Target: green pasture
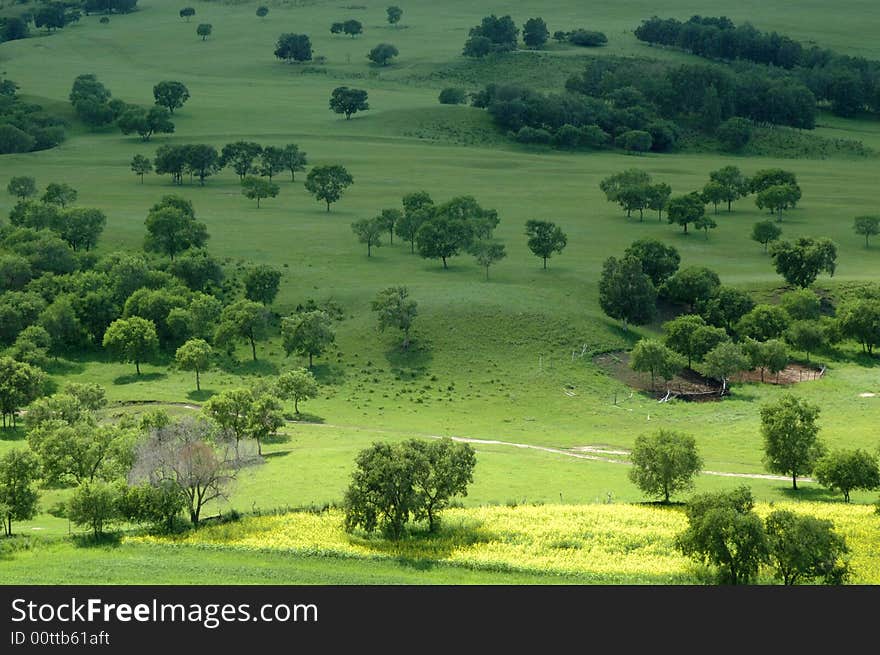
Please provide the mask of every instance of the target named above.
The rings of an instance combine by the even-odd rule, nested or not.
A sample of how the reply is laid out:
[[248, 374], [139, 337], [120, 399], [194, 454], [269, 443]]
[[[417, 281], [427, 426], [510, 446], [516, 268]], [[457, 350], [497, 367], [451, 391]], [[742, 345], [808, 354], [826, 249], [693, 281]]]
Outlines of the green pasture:
[[[783, 221], [784, 237], [829, 236], [840, 246], [838, 272], [815, 285], [834, 294], [856, 282], [880, 279], [880, 241], [868, 248], [852, 230], [853, 217], [877, 212], [880, 158], [839, 156], [826, 159], [730, 156], [692, 152], [634, 157], [616, 153], [567, 153], [516, 146], [497, 133], [483, 110], [438, 105], [438, 91], [451, 84], [475, 90], [487, 82], [517, 81], [555, 90], [590, 57], [610, 55], [694, 59], [637, 42], [630, 31], [658, 9], [651, 2], [504, 2], [492, 4], [407, 0], [400, 27], [387, 26], [383, 2], [364, 1], [365, 9], [347, 9], [333, 2], [276, 2], [265, 21], [253, 15], [258, 3], [195, 2], [196, 15], [189, 24], [178, 16], [180, 2], [141, 0], [138, 11], [101, 25], [93, 15], [58, 33], [0, 45], [0, 68], [27, 97], [72, 117], [66, 98], [77, 74], [92, 73], [125, 102], [151, 104], [153, 84], [169, 78], [185, 82], [193, 96], [173, 117], [177, 130], [146, 143], [113, 130], [93, 132], [75, 126], [65, 144], [50, 151], [0, 157], [0, 186], [14, 175], [33, 175], [40, 186], [63, 181], [79, 190], [78, 205], [100, 207], [109, 217], [99, 251], [141, 248], [147, 209], [163, 195], [176, 192], [190, 199], [210, 232], [209, 250], [224, 260], [228, 273], [251, 263], [270, 263], [283, 269], [282, 289], [272, 311], [282, 317], [306, 299], [333, 300], [345, 309], [333, 351], [315, 361], [322, 396], [301, 407], [315, 425], [296, 424], [267, 448], [266, 464], [242, 474], [229, 501], [215, 508], [248, 511], [339, 502], [357, 451], [375, 440], [445, 434], [564, 448], [582, 446], [629, 448], [640, 433], [663, 427], [694, 434], [708, 470], [763, 473], [758, 408], [784, 391], [772, 385], [738, 385], [723, 403], [658, 403], [604, 374], [591, 360], [596, 353], [628, 348], [638, 337], [659, 331], [659, 323], [623, 333], [598, 307], [597, 280], [603, 261], [642, 237], [657, 237], [679, 249], [683, 265], [706, 265], [717, 271], [723, 282], [767, 296], [780, 292], [783, 282], [750, 234], [752, 223], [765, 218], [750, 196], [716, 217], [719, 226], [709, 236], [686, 234], [652, 215], [628, 220], [598, 189], [600, 179], [627, 167], [643, 168], [681, 194], [702, 187], [711, 170], [733, 163], [748, 173], [776, 166], [796, 171], [804, 199]], [[240, 194], [238, 177], [226, 169], [201, 188], [196, 182], [174, 187], [167, 177], [148, 176], [142, 185], [128, 167], [133, 154], [152, 156], [160, 143], [226, 143], [242, 139], [277, 145], [298, 143], [313, 164], [342, 163], [356, 181], [329, 213], [304, 190], [301, 173], [294, 184], [280, 174], [281, 194], [256, 206]], [[411, 254], [407, 244], [385, 242], [368, 260], [349, 223], [399, 205], [402, 194], [422, 188], [439, 201], [467, 194], [500, 213], [499, 236], [509, 255], [490, 271], [491, 281], [467, 254], [451, 260], [449, 270]], [[643, 500], [620, 464], [576, 459], [543, 451], [480, 445], [474, 483], [464, 504], [547, 502], [582, 503]], [[200, 394], [192, 376], [159, 361], [134, 376], [134, 366], [110, 362], [102, 353], [86, 353], [54, 365], [53, 382], [88, 381], [106, 385], [110, 401], [202, 402], [216, 392], [305, 363], [285, 356], [276, 332], [258, 347], [258, 363], [241, 344], [238, 364], [203, 374]], [[775, 3], [665, 2], [662, 15], [720, 14], [856, 55], [880, 58], [876, 34], [880, 16], [869, 1]], [[175, 553], [167, 581], [260, 582], [263, 572], [285, 582], [482, 582], [487, 574], [447, 569], [416, 575], [404, 565], [250, 557], [229, 572], [222, 553]], [[829, 366], [824, 379], [799, 385], [793, 390], [821, 406], [822, 437], [830, 446], [876, 448], [880, 380], [876, 363], [861, 358], [852, 344], [817, 358]], [[551, 30], [583, 27], [605, 31], [610, 44], [599, 52], [555, 45], [540, 55], [520, 51], [491, 62], [472, 63], [459, 55], [469, 27], [489, 13], [511, 14], [519, 26], [530, 16], [543, 16]], [[137, 582], [169, 554], [161, 548], [129, 545], [111, 550], [74, 549], [68, 543], [0, 561], [1, 579], [57, 581], [67, 557], [83, 557], [82, 574], [105, 569], [110, 580]], [[395, 333], [379, 334], [368, 304], [380, 288], [405, 284], [419, 306], [412, 349], [401, 353]], [[568, 246], [545, 271], [527, 249], [523, 223], [534, 218], [554, 221], [568, 233]], [[817, 136], [858, 140], [880, 150], [880, 122], [846, 120], [822, 114]], [[273, 58], [274, 41], [281, 32], [307, 32], [324, 64], [286, 65]], [[342, 84], [369, 90], [370, 110], [347, 121], [327, 108], [331, 89]], [[365, 54], [380, 41], [397, 44], [401, 56], [385, 69], [369, 65]], [[68, 522], [45, 513], [21, 528], [26, 533], [66, 534]], [[749, 479], [756, 498], [771, 500], [790, 497], [783, 482]], [[349, 18], [363, 21], [364, 34], [356, 38], [330, 35], [330, 22]], [[25, 443], [21, 430], [0, 433], [0, 453]], [[700, 476], [698, 490], [733, 486], [739, 479]], [[42, 502], [45, 511], [65, 496], [65, 490], [46, 490]], [[194, 32], [202, 21], [213, 24], [213, 35], [204, 43]], [[807, 483], [801, 493], [813, 499], [831, 498]], [[0, 215], [9, 212], [14, 198], [0, 192]], [[492, 581], [528, 582], [520, 577], [491, 574]], [[854, 494], [855, 502], [871, 502], [873, 494]]]

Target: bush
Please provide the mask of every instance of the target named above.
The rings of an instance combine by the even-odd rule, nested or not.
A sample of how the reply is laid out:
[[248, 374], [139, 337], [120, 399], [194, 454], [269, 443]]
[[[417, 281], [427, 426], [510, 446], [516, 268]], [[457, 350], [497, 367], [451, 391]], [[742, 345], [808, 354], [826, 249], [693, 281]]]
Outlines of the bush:
[[515, 138], [519, 143], [530, 144], [550, 144], [552, 136], [547, 130], [527, 127], [522, 128], [516, 133]]
[[723, 149], [727, 151], [734, 152], [740, 151], [747, 145], [751, 138], [752, 134], [752, 128], [751, 124], [747, 119], [739, 117], [733, 117], [720, 124], [716, 131], [716, 135]]
[[652, 136], [649, 132], [638, 130], [631, 130], [620, 135], [616, 141], [619, 146], [626, 150], [633, 152], [646, 152], [650, 150], [653, 142]]
[[466, 103], [467, 99], [467, 94], [463, 89], [456, 87], [447, 87], [442, 90], [439, 95], [439, 100], [440, 104], [449, 104], [453, 105]]
[[582, 135], [580, 130], [576, 127], [572, 125], [566, 124], [558, 129], [552, 138], [552, 144], [557, 147], [562, 148], [572, 149], [580, 147]]
[[607, 44], [607, 38], [605, 34], [601, 32], [578, 29], [568, 34], [568, 41], [575, 45], [585, 47], [598, 47]]

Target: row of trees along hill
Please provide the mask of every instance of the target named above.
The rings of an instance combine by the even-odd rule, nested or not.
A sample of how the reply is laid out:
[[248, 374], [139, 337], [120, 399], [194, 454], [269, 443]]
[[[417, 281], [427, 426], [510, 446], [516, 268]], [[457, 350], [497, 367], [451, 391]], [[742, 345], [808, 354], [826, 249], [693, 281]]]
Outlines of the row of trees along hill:
[[47, 2], [34, 5], [30, 8], [24, 8], [16, 14], [13, 8], [12, 14], [4, 17], [0, 26], [0, 42], [19, 40], [33, 36], [31, 28], [38, 31], [45, 30], [46, 35], [79, 22], [83, 14], [102, 13], [109, 15], [113, 13], [126, 14], [137, 9], [137, 0], [84, 0], [80, 2]]
[[725, 151], [743, 150], [751, 138], [754, 125], [783, 125], [812, 130], [815, 126], [816, 98], [807, 86], [797, 79], [773, 76], [761, 67], [734, 69], [715, 64], [677, 64], [664, 61], [602, 57], [590, 60], [582, 73], [569, 78], [561, 92], [546, 93], [516, 85], [491, 83], [472, 97], [473, 106], [486, 108], [496, 125], [522, 143], [549, 144], [558, 148], [592, 150], [613, 147], [635, 152], [666, 152], [672, 150], [685, 134], [710, 138]]
[[65, 138], [66, 120], [47, 112], [40, 104], [25, 102], [18, 94], [19, 86], [14, 81], [0, 78], [0, 154], [21, 153], [48, 149], [59, 145]]
[[830, 105], [831, 111], [839, 116], [850, 117], [864, 111], [880, 112], [880, 61], [846, 55], [813, 44], [807, 45], [776, 32], [763, 32], [749, 23], [737, 25], [727, 17], [710, 17], [694, 16], [686, 21], [654, 17], [644, 21], [635, 31], [635, 36], [644, 42], [679, 48], [703, 57], [725, 61], [748, 61], [767, 66], [776, 77], [797, 81], [809, 89], [817, 101]]
[[[493, 233], [500, 221], [496, 210], [482, 208], [473, 196], [460, 196], [436, 205], [428, 191], [418, 191], [402, 196], [402, 210], [393, 208], [383, 209], [376, 217], [361, 219], [352, 223], [352, 230], [359, 241], [367, 245], [367, 257], [371, 256], [373, 248], [380, 247], [386, 232], [392, 245], [395, 235], [410, 243], [410, 252], [417, 253], [425, 259], [440, 259], [444, 269], [448, 268], [447, 260], [464, 252], [473, 255], [489, 279], [489, 268], [506, 256], [505, 245], [494, 238]], [[525, 225], [530, 250], [543, 260], [545, 270], [549, 258], [563, 250], [567, 243], [567, 235], [557, 226], [550, 221], [530, 220]]]
[[92, 74], [82, 74], [75, 79], [69, 97], [71, 103], [77, 115], [85, 124], [94, 129], [102, 128], [115, 124], [119, 127], [123, 134], [138, 134], [143, 141], [148, 141], [154, 134], [175, 132], [171, 117], [175, 109], [181, 108], [190, 96], [187, 87], [179, 81], [167, 80], [157, 83], [153, 88], [154, 105], [150, 108], [126, 103], [118, 98], [112, 98], [111, 92]]
[[[482, 58], [491, 54], [509, 52], [517, 49], [519, 30], [510, 15], [499, 17], [493, 14], [483, 18], [480, 24], [471, 28], [463, 49], [463, 55], [475, 58]], [[559, 30], [554, 32], [553, 37], [557, 42], [586, 47], [597, 47], [607, 44], [607, 38], [604, 33], [580, 28], [574, 28], [567, 31]], [[545, 47], [550, 35], [546, 22], [539, 17], [528, 19], [523, 25], [522, 34], [523, 44], [530, 49], [537, 50]]]

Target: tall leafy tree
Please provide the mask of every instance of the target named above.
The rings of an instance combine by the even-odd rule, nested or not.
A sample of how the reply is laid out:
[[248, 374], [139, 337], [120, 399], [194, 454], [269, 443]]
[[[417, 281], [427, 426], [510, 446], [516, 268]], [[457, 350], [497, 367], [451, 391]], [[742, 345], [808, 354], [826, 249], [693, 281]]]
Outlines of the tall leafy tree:
[[397, 25], [401, 19], [403, 14], [403, 10], [397, 5], [387, 7], [386, 11], [388, 23], [392, 25]]
[[244, 278], [245, 296], [248, 300], [259, 302], [267, 306], [272, 304], [277, 296], [279, 289], [282, 275], [281, 271], [270, 265], [263, 264], [250, 268], [246, 273]]
[[659, 376], [668, 381], [684, 368], [685, 362], [683, 357], [657, 340], [649, 339], [641, 339], [632, 350], [630, 357], [630, 365], [633, 370], [643, 372], [649, 372], [651, 379], [651, 389], [655, 389], [655, 377]]
[[13, 176], [10, 180], [7, 186], [7, 190], [9, 194], [17, 197], [22, 200], [29, 198], [36, 195], [37, 191], [35, 179], [29, 176]]
[[656, 239], [647, 238], [634, 241], [624, 252], [624, 256], [632, 256], [640, 261], [644, 273], [648, 275], [655, 286], [659, 288], [666, 280], [677, 272], [681, 259], [677, 249], [673, 246], [669, 246]]
[[138, 133], [144, 142], [149, 141], [153, 134], [166, 133], [173, 133], [175, 128], [170, 119], [170, 112], [165, 107], [156, 105], [148, 109], [132, 105], [119, 116], [117, 123], [123, 134]]
[[372, 311], [377, 312], [379, 330], [383, 332], [388, 328], [399, 329], [403, 334], [402, 348], [405, 350], [409, 347], [412, 324], [418, 313], [417, 302], [409, 298], [408, 288], [401, 286], [384, 288], [371, 303]]
[[138, 154], [133, 157], [130, 165], [132, 172], [139, 176], [142, 184], [144, 181], [144, 175], [148, 174], [153, 171], [153, 165], [149, 159], [142, 155]]
[[295, 182], [295, 173], [298, 171], [304, 171], [307, 164], [307, 157], [305, 152], [300, 150], [296, 144], [287, 144], [282, 151], [282, 160], [285, 170], [289, 170], [291, 174], [291, 182]]
[[207, 23], [203, 23], [198, 25], [197, 30], [197, 34], [202, 37], [203, 42], [212, 34], [213, 30], [212, 24]]
[[145, 221], [147, 232], [144, 243], [145, 250], [165, 254], [173, 261], [176, 255], [190, 248], [196, 248], [203, 247], [208, 239], [207, 228], [205, 224], [195, 220], [194, 216], [175, 206], [166, 205], [158, 208], [153, 208], [149, 213]]
[[211, 357], [213, 353], [211, 346], [205, 340], [196, 338], [188, 340], [181, 346], [177, 350], [175, 354], [175, 363], [183, 370], [194, 371], [196, 375], [196, 381], [197, 391], [200, 391], [200, 374], [208, 369], [211, 364]]
[[849, 550], [844, 537], [834, 532], [832, 521], [795, 513], [787, 510], [776, 510], [768, 515], [765, 522], [770, 562], [776, 570], [776, 577], [782, 580], [784, 585], [794, 585], [800, 582], [820, 581], [825, 584], [841, 584], [850, 576], [851, 572], [846, 556]]
[[528, 238], [527, 244], [530, 250], [537, 256], [543, 258], [543, 269], [547, 269], [547, 260], [555, 253], [561, 253], [567, 243], [567, 236], [560, 227], [549, 221], [530, 220], [526, 221], [526, 234]]
[[371, 218], [366, 218], [353, 222], [351, 225], [352, 230], [358, 238], [359, 242], [366, 244], [368, 249], [368, 257], [370, 257], [372, 248], [381, 246], [381, 236], [387, 227], [381, 216]]
[[136, 372], [140, 376], [140, 363], [149, 360], [157, 352], [159, 344], [155, 325], [152, 321], [136, 316], [130, 318], [118, 319], [111, 323], [105, 332], [103, 339], [103, 347], [112, 352], [120, 360], [126, 362], [134, 362], [136, 366]]
[[850, 493], [855, 490], [861, 490], [870, 491], [880, 487], [880, 469], [876, 456], [864, 450], [858, 449], [851, 450], [840, 449], [829, 452], [817, 461], [814, 470], [818, 482], [823, 486], [833, 491], [838, 490], [843, 494], [845, 502], [850, 502]]
[[836, 269], [837, 251], [837, 245], [827, 237], [800, 237], [794, 243], [787, 241], [775, 241], [770, 248], [770, 254], [777, 272], [789, 283], [804, 288], [809, 287], [816, 279], [821, 272], [827, 272], [832, 277]]
[[250, 199], [256, 199], [257, 203], [256, 205], [259, 210], [260, 205], [260, 200], [265, 198], [276, 197], [280, 191], [279, 185], [268, 180], [253, 176], [247, 176], [241, 182], [241, 191], [244, 196]]
[[299, 368], [294, 370], [283, 373], [276, 380], [274, 386], [274, 392], [281, 400], [293, 400], [295, 407], [295, 413], [299, 415], [298, 403], [307, 400], [318, 397], [318, 384], [312, 372], [304, 368]]
[[219, 154], [214, 147], [206, 144], [192, 144], [185, 146], [185, 167], [192, 174], [196, 175], [199, 179], [200, 185], [204, 187], [205, 179], [219, 171], [221, 167]]
[[309, 36], [305, 34], [287, 33], [280, 35], [277, 41], [274, 53], [277, 58], [285, 60], [289, 63], [294, 62], [298, 62], [311, 61], [313, 54], [312, 47]]
[[732, 203], [738, 199], [746, 196], [749, 192], [749, 180], [737, 166], [728, 165], [717, 170], [710, 172], [710, 180], [720, 185], [723, 190], [721, 199], [727, 203], [728, 213], [732, 208]]
[[817, 461], [825, 452], [824, 446], [818, 439], [819, 427], [816, 422], [820, 412], [819, 407], [788, 393], [778, 399], [761, 407], [761, 432], [764, 440], [765, 464], [770, 472], [790, 475], [792, 480], [792, 488], [797, 490], [797, 477], [810, 474]]
[[182, 82], [165, 80], [158, 83], [153, 87], [153, 94], [156, 104], [166, 108], [172, 115], [175, 109], [181, 108], [190, 96], [189, 90]]
[[702, 198], [698, 192], [692, 192], [692, 193], [671, 198], [668, 203], [666, 208], [667, 214], [667, 222], [671, 224], [674, 223], [682, 226], [685, 234], [688, 232], [688, 224], [695, 223], [703, 218], [705, 214], [705, 206]]
[[17, 412], [42, 395], [45, 376], [41, 370], [24, 362], [19, 362], [9, 357], [3, 356], [0, 360], [0, 413], [2, 413], [3, 427], [15, 426]]
[[231, 167], [239, 176], [242, 182], [246, 176], [258, 173], [254, 163], [260, 155], [262, 151], [262, 147], [258, 144], [254, 142], [237, 141], [226, 145], [221, 149], [220, 162], [221, 166], [226, 167]]
[[449, 438], [429, 440], [412, 439], [404, 442], [403, 449], [409, 460], [413, 462], [413, 485], [418, 497], [414, 519], [427, 519], [429, 532], [433, 532], [439, 523], [438, 513], [446, 508], [454, 496], [467, 496], [467, 487], [473, 480], [473, 470], [476, 464], [476, 455], [472, 445], [465, 443], [457, 443]]
[[471, 250], [475, 257], [478, 264], [486, 270], [486, 280], [489, 281], [489, 267], [506, 257], [505, 245], [499, 242], [481, 241], [473, 246]]
[[656, 310], [656, 299], [657, 293], [650, 279], [643, 271], [639, 260], [633, 257], [625, 257], [619, 260], [610, 256], [604, 263], [599, 282], [599, 300], [601, 308], [610, 317], [622, 321], [625, 331], [630, 323], [641, 325], [647, 323], [654, 317]]
[[545, 22], [541, 17], [528, 19], [524, 24], [523, 29], [523, 40], [526, 46], [533, 49], [541, 49], [546, 43], [549, 37], [549, 31]]
[[386, 43], [381, 43], [371, 49], [367, 56], [370, 61], [381, 66], [386, 66], [395, 57], [399, 56], [399, 51], [397, 47], [392, 44]]
[[863, 351], [869, 355], [873, 354], [875, 347], [880, 346], [880, 299], [867, 297], [848, 299], [842, 303], [838, 311], [838, 323], [840, 331], [845, 337], [853, 339], [860, 343]]
[[248, 341], [252, 349], [252, 359], [257, 362], [256, 341], [264, 338], [268, 325], [268, 312], [262, 304], [246, 299], [242, 299], [225, 307], [221, 313], [214, 339], [216, 344], [221, 346], [225, 345], [230, 346], [237, 340], [242, 339]]
[[350, 88], [346, 86], [336, 87], [332, 92], [329, 102], [329, 108], [339, 114], [344, 114], [347, 120], [351, 118], [351, 116], [359, 111], [369, 110], [370, 108], [368, 101], [368, 92], [361, 89]]
[[342, 165], [323, 165], [314, 167], [308, 172], [305, 187], [319, 202], [325, 202], [327, 211], [329, 214], [331, 204], [339, 200], [346, 188], [355, 182], [352, 176]]
[[445, 214], [437, 214], [422, 223], [417, 232], [415, 240], [420, 255], [427, 259], [441, 259], [444, 270], [448, 268], [447, 259], [457, 255], [472, 244], [474, 237], [472, 225], [465, 219]]
[[750, 363], [748, 358], [739, 345], [730, 341], [723, 341], [716, 346], [706, 354], [700, 367], [700, 372], [707, 376], [722, 381], [719, 391], [720, 396], [729, 388], [730, 376], [748, 368]]
[[43, 203], [60, 206], [62, 209], [75, 202], [78, 195], [77, 190], [65, 183], [57, 183], [53, 182], [48, 184], [41, 199]]
[[319, 310], [298, 313], [282, 319], [281, 328], [282, 343], [288, 357], [294, 352], [309, 357], [309, 370], [313, 365], [313, 357], [322, 355], [335, 340], [335, 334], [332, 328], [332, 320], [326, 312]]
[[869, 238], [878, 234], [880, 234], [880, 217], [876, 216], [859, 216], [854, 219], [854, 232], [865, 237], [865, 247], [869, 248]]
[[772, 221], [767, 220], [754, 223], [752, 231], [751, 238], [764, 246], [764, 252], [768, 252], [768, 244], [779, 239], [783, 230]]
[[100, 209], [86, 208], [74, 208], [63, 211], [60, 235], [70, 246], [75, 253], [80, 249], [90, 250], [96, 246], [98, 239], [106, 224], [106, 216]]
[[13, 521], [20, 521], [32, 519], [37, 514], [39, 494], [34, 487], [40, 476], [40, 465], [35, 455], [27, 449], [12, 449], [0, 456], [0, 516], [2, 520], [5, 536], [12, 536]]
[[630, 456], [633, 465], [629, 472], [629, 477], [632, 482], [648, 495], [662, 497], [664, 503], [669, 503], [672, 494], [692, 488], [694, 476], [700, 472], [702, 461], [698, 453], [695, 439], [690, 435], [662, 429], [650, 435], [640, 435], [636, 440]]

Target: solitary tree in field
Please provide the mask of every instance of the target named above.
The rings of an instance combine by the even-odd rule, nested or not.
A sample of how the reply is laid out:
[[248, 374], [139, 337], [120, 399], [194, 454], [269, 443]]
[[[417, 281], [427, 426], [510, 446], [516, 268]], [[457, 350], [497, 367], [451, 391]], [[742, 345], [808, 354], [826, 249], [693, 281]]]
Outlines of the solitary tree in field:
[[381, 216], [376, 216], [378, 217], [361, 219], [352, 223], [351, 226], [354, 233], [360, 242], [366, 244], [368, 248], [368, 257], [370, 257], [372, 248], [381, 246], [381, 235], [386, 228]]
[[799, 286], [803, 288], [809, 287], [823, 270], [832, 276], [836, 270], [837, 246], [828, 237], [800, 237], [793, 243], [786, 241], [775, 241], [770, 248], [770, 254], [777, 272], [790, 284]]
[[289, 63], [311, 61], [313, 53], [309, 36], [305, 34], [285, 33], [280, 35], [276, 43], [274, 53], [277, 58], [285, 60]]
[[295, 405], [295, 413], [299, 415], [298, 403], [318, 396], [318, 384], [313, 374], [308, 370], [304, 368], [299, 368], [292, 371], [285, 372], [278, 377], [274, 385], [274, 390], [277, 396], [283, 400], [293, 400]]
[[705, 216], [705, 206], [702, 198], [698, 192], [692, 192], [692, 193], [672, 198], [669, 201], [666, 208], [667, 214], [667, 222], [671, 224], [675, 223], [682, 226], [684, 234], [688, 234], [688, 224], [695, 223]]
[[41, 198], [42, 203], [60, 206], [62, 209], [75, 202], [78, 196], [77, 190], [65, 183], [53, 183], [48, 184], [44, 193]]
[[343, 86], [335, 88], [332, 92], [329, 104], [330, 109], [339, 114], [344, 114], [347, 120], [355, 113], [359, 111], [364, 111], [370, 108], [367, 101], [368, 95], [367, 91]]
[[260, 204], [260, 200], [264, 198], [276, 197], [280, 191], [280, 187], [275, 183], [258, 177], [248, 176], [241, 181], [242, 194], [249, 199], [256, 199], [256, 205], [259, 210]]
[[505, 245], [499, 242], [481, 241], [473, 246], [472, 251], [478, 264], [486, 270], [486, 280], [489, 280], [489, 267], [506, 257]]
[[251, 344], [253, 361], [257, 361], [255, 341], [264, 338], [268, 324], [268, 312], [262, 304], [246, 299], [242, 299], [223, 308], [216, 330], [214, 340], [216, 344], [221, 346], [225, 345], [230, 346], [238, 339], [246, 340]]
[[390, 6], [386, 9], [387, 19], [388, 23], [392, 25], [397, 25], [402, 18], [403, 10], [398, 6]]
[[537, 256], [543, 258], [543, 268], [547, 270], [547, 260], [555, 253], [561, 253], [567, 243], [567, 236], [559, 227], [550, 221], [530, 220], [526, 222], [526, 234], [528, 238], [527, 246]]
[[402, 286], [384, 288], [371, 303], [372, 310], [378, 313], [378, 327], [381, 332], [390, 327], [401, 330], [404, 336], [402, 347], [405, 351], [410, 345], [409, 336], [413, 321], [417, 315], [417, 303], [408, 297], [409, 295], [407, 288]]
[[142, 184], [144, 181], [144, 175], [153, 171], [153, 165], [149, 159], [142, 155], [139, 154], [134, 156], [131, 162], [131, 169], [135, 174], [139, 176]]
[[764, 252], [767, 252], [769, 243], [778, 240], [783, 230], [777, 224], [772, 221], [767, 220], [754, 223], [751, 238], [764, 246]]
[[274, 267], [266, 264], [262, 264], [249, 269], [244, 277], [245, 297], [249, 300], [262, 303], [265, 306], [271, 305], [274, 301], [278, 293], [282, 275], [280, 271]]
[[439, 512], [448, 506], [454, 496], [467, 496], [467, 487], [473, 480], [473, 472], [476, 462], [476, 455], [472, 445], [465, 443], [457, 443], [449, 438], [427, 440], [412, 439], [401, 444], [408, 458], [413, 464], [413, 486], [418, 495], [419, 503], [414, 513], [414, 519], [427, 519], [429, 532], [433, 532], [439, 523]]
[[865, 248], [869, 247], [869, 237], [877, 235], [880, 231], [880, 217], [876, 216], [861, 216], [854, 219], [854, 230], [856, 233], [865, 237]]
[[107, 329], [103, 338], [103, 344], [104, 348], [114, 353], [117, 358], [124, 362], [133, 362], [136, 366], [136, 372], [140, 376], [140, 363], [148, 360], [157, 352], [159, 344], [155, 325], [152, 321], [136, 316], [128, 318], [115, 320]]
[[353, 38], [357, 35], [363, 33], [363, 26], [361, 22], [355, 19], [350, 19], [343, 22], [343, 32]]
[[326, 312], [319, 310], [310, 311], [297, 313], [282, 319], [281, 326], [282, 345], [288, 357], [293, 353], [309, 357], [309, 370], [313, 365], [313, 357], [322, 355], [335, 340], [335, 335], [332, 328], [332, 321]]
[[39, 461], [33, 453], [26, 449], [12, 449], [0, 456], [0, 521], [2, 521], [5, 536], [12, 536], [13, 521], [27, 521], [37, 514], [39, 494], [34, 487], [41, 474]]
[[529, 48], [536, 49], [542, 48], [547, 42], [549, 35], [549, 31], [544, 20], [541, 17], [528, 19], [524, 24], [523, 29], [523, 41]]
[[305, 187], [317, 200], [325, 202], [327, 212], [329, 212], [331, 203], [338, 201], [345, 189], [354, 182], [353, 177], [342, 165], [323, 165], [313, 167], [307, 176]]
[[183, 106], [190, 96], [188, 89], [184, 84], [178, 81], [162, 81], [155, 85], [153, 89], [153, 93], [156, 104], [164, 107], [170, 111], [173, 115], [174, 110]]
[[196, 14], [195, 8], [190, 7], [185, 7], [180, 10], [179, 14], [181, 18], [185, 18], [188, 23], [189, 19]]
[[677, 492], [692, 488], [694, 476], [699, 473], [703, 463], [697, 451], [695, 439], [689, 435], [660, 429], [657, 433], [637, 437], [630, 458], [633, 465], [629, 472], [629, 479], [648, 495], [662, 497], [664, 503], [669, 503], [670, 496]]
[[388, 62], [399, 54], [398, 48], [392, 44], [382, 43], [371, 49], [367, 56], [370, 61], [382, 66], [387, 66]]
[[34, 196], [37, 192], [35, 178], [28, 176], [15, 176], [10, 179], [7, 188], [9, 194], [17, 197], [22, 200]]
[[633, 257], [625, 257], [619, 260], [610, 256], [604, 263], [599, 282], [599, 303], [606, 315], [622, 321], [624, 330], [628, 329], [629, 323], [641, 325], [651, 321], [656, 311], [656, 291], [650, 279], [642, 270], [641, 263]]
[[207, 23], [198, 25], [197, 30], [197, 34], [202, 37], [202, 40], [205, 41], [212, 33], [212, 25]]
[[260, 18], [264, 18], [268, 15], [269, 11], [269, 9], [265, 6], [259, 6], [256, 11], [256, 15]]
[[855, 490], [861, 490], [870, 491], [880, 487], [880, 468], [876, 457], [869, 452], [859, 449], [853, 450], [835, 450], [825, 455], [816, 462], [814, 472], [819, 483], [823, 486], [833, 491], [838, 490], [843, 494], [845, 502], [850, 502], [850, 493]]
[[175, 360], [177, 364], [182, 370], [195, 371], [196, 379], [197, 391], [200, 391], [200, 373], [208, 369], [211, 362], [212, 348], [204, 339], [190, 339], [177, 349], [175, 356]]
[[630, 365], [633, 370], [650, 373], [652, 392], [655, 387], [655, 377], [659, 376], [667, 381], [672, 379], [675, 375], [685, 367], [685, 359], [679, 354], [659, 341], [651, 339], [641, 339], [634, 347], [630, 357]]
[[811, 473], [817, 461], [824, 454], [825, 448], [818, 439], [819, 428], [816, 422], [820, 411], [818, 407], [791, 394], [785, 394], [778, 401], [763, 406], [760, 411], [761, 419], [761, 431], [764, 438], [765, 464], [770, 472], [791, 475], [793, 489], [797, 490], [797, 477]]

